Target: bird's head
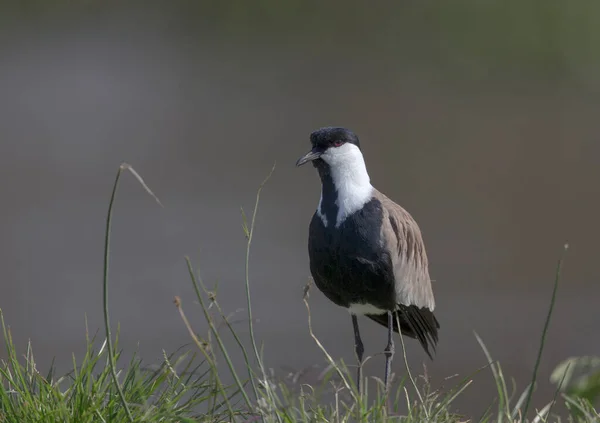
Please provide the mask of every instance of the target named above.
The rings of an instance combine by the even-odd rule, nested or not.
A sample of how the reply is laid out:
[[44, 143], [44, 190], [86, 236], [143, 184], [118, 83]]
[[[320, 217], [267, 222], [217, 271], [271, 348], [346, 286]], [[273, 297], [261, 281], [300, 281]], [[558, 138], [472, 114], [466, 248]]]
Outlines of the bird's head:
[[354, 162], [363, 160], [358, 137], [351, 131], [345, 128], [339, 127], [325, 127], [311, 133], [310, 138], [312, 149], [298, 160], [296, 165], [300, 166], [311, 161], [315, 167], [326, 164], [333, 168], [339, 167], [343, 167]]

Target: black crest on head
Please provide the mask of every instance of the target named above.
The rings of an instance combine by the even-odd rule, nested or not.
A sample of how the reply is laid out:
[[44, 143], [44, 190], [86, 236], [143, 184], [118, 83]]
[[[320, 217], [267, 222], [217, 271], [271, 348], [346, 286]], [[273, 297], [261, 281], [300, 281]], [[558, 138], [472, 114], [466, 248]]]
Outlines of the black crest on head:
[[332, 146], [337, 142], [351, 143], [360, 148], [359, 138], [351, 130], [341, 127], [324, 127], [311, 133], [310, 138], [313, 147], [319, 147], [326, 149]]

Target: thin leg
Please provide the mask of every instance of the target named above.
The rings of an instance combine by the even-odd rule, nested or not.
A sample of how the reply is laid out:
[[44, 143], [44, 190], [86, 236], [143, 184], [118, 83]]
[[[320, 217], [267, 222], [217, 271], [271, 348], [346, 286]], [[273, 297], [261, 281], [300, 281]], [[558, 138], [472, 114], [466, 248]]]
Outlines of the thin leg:
[[361, 388], [362, 374], [362, 364], [364, 351], [364, 347], [360, 335], [357, 317], [355, 314], [351, 314], [353, 326], [355, 341], [355, 350], [357, 358], [358, 363], [357, 378], [357, 388], [360, 396], [362, 394]]
[[391, 365], [395, 350], [393, 339], [393, 313], [388, 310], [388, 342], [384, 352], [386, 358], [385, 367], [385, 380], [384, 378], [386, 397], [389, 391], [389, 385], [391, 382], [390, 378], [391, 374]]

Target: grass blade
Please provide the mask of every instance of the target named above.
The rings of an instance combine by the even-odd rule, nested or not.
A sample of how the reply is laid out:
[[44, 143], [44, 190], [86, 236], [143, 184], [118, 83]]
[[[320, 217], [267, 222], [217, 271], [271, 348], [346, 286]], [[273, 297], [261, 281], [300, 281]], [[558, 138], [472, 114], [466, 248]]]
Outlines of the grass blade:
[[208, 308], [205, 303], [199, 286], [198, 279], [195, 275], [190, 259], [187, 257], [185, 258], [188, 269], [197, 297], [210, 329], [215, 337], [232, 375], [250, 411], [252, 408], [252, 404], [235, 369], [228, 353], [218, 332], [208, 311]]
[[110, 251], [110, 244], [113, 209], [120, 178], [123, 171], [128, 170], [138, 181], [147, 192], [160, 204], [159, 200], [149, 188], [138, 173], [127, 163], [122, 163], [119, 168], [114, 182], [109, 204], [106, 221], [104, 253], [103, 278], [103, 304], [104, 320], [107, 342], [109, 362], [111, 372], [114, 384], [129, 421], [133, 423], [134, 419], [130, 409], [129, 408], [123, 391], [118, 381], [118, 376], [116, 371], [116, 367], [109, 316], [108, 301], [108, 279]]
[[[274, 164], [270, 172], [260, 185], [257, 191], [254, 209], [250, 223], [250, 227], [248, 229], [245, 213], [242, 208], [243, 223], [244, 231], [247, 239], [246, 244], [245, 269], [245, 283], [249, 328], [249, 332], [254, 355], [262, 376], [266, 390], [267, 395], [273, 406], [276, 402], [268, 380], [263, 361], [258, 349], [254, 329], [254, 321], [251, 302], [250, 283], [250, 273], [249, 268], [251, 247], [254, 233], [256, 218], [262, 190], [271, 177], [275, 169], [276, 164]], [[281, 417], [277, 414], [278, 423], [282, 423]]]
[[549, 325], [556, 299], [557, 291], [562, 267], [565, 255], [569, 247], [567, 243], [564, 246], [563, 252], [558, 262], [556, 270], [554, 284], [549, 309], [544, 325], [537, 357], [532, 376], [532, 380], [528, 391], [527, 398], [523, 412], [523, 418], [526, 418], [527, 412], [529, 408], [533, 391], [533, 388], [535, 384], [543, 350], [545, 345], [546, 337], [549, 327]]
[[506, 388], [502, 376], [496, 367], [496, 364], [484, 343], [477, 333], [474, 334], [483, 351], [487, 359], [495, 381], [499, 397], [498, 400], [498, 423], [501, 423], [505, 414], [508, 414], [507, 403], [506, 404], [507, 397]]

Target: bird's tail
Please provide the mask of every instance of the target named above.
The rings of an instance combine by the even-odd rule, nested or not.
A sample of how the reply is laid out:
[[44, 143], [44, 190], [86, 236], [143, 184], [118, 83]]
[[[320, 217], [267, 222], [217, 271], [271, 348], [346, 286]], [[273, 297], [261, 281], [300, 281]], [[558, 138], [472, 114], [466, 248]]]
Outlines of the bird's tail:
[[[440, 326], [432, 311], [426, 308], [420, 308], [413, 305], [409, 306], [399, 305], [399, 309], [393, 313], [393, 330], [396, 332], [418, 340], [429, 357], [433, 360], [432, 354], [430, 351], [430, 346], [434, 353], [438, 340], [438, 330]], [[367, 317], [388, 328], [388, 318], [387, 314], [373, 315], [368, 313]], [[400, 331], [398, 327], [398, 320], [400, 324]]]

